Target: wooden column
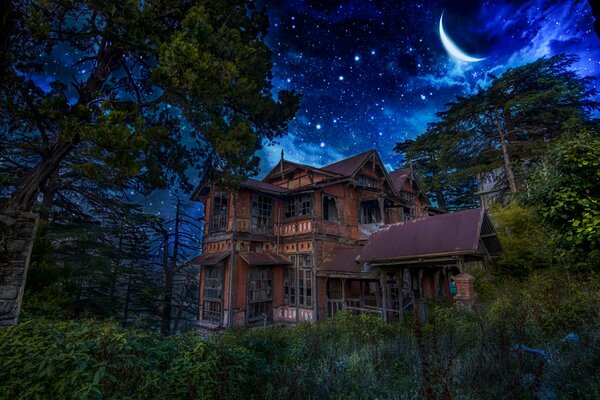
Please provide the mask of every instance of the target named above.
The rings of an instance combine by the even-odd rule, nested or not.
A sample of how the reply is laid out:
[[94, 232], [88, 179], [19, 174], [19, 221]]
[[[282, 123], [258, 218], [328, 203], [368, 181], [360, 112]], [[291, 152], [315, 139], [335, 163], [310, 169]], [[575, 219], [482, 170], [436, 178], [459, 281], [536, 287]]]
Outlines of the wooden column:
[[346, 308], [346, 298], [345, 294], [346, 286], [346, 278], [342, 278], [342, 309], [345, 310]]
[[379, 269], [380, 282], [381, 290], [382, 315], [382, 317], [383, 322], [388, 322], [387, 303], [387, 286], [386, 282], [387, 280], [385, 274], [387, 273]]
[[231, 247], [230, 260], [229, 283], [228, 304], [227, 317], [228, 315], [227, 327], [231, 329], [234, 325], [233, 322], [234, 314], [233, 310], [234, 296], [234, 276], [235, 268], [237, 228], [237, 206], [238, 194], [236, 190], [233, 194], [233, 213], [232, 224]]
[[403, 310], [404, 288], [404, 267], [400, 272], [396, 272], [396, 283], [398, 287], [399, 305], [399, 320], [403, 322]]

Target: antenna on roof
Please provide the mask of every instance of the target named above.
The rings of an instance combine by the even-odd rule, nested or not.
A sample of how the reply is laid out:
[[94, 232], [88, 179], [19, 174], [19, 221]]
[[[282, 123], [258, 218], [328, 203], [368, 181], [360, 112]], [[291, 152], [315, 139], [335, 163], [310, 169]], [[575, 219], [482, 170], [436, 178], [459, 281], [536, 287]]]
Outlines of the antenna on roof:
[[282, 176], [283, 174], [283, 168], [284, 154], [284, 150], [282, 147], [281, 152], [280, 168], [280, 172]]

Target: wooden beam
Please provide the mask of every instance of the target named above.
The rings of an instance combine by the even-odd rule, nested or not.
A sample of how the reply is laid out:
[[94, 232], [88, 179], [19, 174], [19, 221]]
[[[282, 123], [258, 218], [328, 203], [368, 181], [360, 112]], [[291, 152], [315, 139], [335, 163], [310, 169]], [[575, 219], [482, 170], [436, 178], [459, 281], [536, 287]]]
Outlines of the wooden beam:
[[380, 277], [381, 295], [382, 314], [382, 318], [383, 322], [388, 322], [387, 303], [388, 292], [387, 287], [387, 280], [385, 276], [385, 272], [380, 269], [379, 273]]

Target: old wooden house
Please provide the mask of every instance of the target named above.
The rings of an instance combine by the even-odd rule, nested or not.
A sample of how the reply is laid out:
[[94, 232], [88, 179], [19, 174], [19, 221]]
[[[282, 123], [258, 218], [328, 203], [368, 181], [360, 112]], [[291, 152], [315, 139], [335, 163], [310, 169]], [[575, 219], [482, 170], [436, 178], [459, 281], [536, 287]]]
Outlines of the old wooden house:
[[197, 188], [192, 198], [205, 204], [203, 253], [191, 262], [201, 266], [198, 325], [205, 329], [220, 329], [226, 327], [315, 321], [331, 316], [340, 310], [379, 313], [384, 320], [401, 317], [403, 310], [413, 307], [421, 299], [448, 295], [448, 280], [451, 273], [458, 273], [465, 259], [487, 260], [500, 249], [493, 228], [483, 210], [443, 215], [431, 205], [410, 168], [388, 173], [377, 152], [371, 150], [323, 167], [303, 165], [282, 159], [262, 181], [247, 179], [236, 192], [224, 191], [218, 184], [207, 182]]

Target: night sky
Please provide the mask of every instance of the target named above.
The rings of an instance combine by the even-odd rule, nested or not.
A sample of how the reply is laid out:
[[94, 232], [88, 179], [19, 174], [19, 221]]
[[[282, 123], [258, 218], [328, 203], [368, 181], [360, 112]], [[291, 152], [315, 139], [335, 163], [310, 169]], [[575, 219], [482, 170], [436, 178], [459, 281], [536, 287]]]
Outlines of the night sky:
[[[274, 54], [274, 83], [276, 90], [291, 88], [303, 94], [301, 108], [291, 125], [287, 136], [262, 151], [261, 177], [279, 161], [282, 146], [287, 160], [314, 165], [323, 165], [372, 148], [377, 149], [390, 170], [397, 168], [402, 160], [392, 149], [397, 141], [417, 136], [424, 131], [427, 123], [435, 120], [435, 112], [443, 110], [445, 104], [457, 95], [467, 95], [489, 82], [488, 73], [499, 75], [507, 69], [562, 52], [576, 54], [582, 59], [577, 66], [580, 75], [600, 76], [600, 41], [592, 29], [593, 19], [587, 0], [491, 1], [380, 1], [352, 0], [339, 2], [331, 1], [262, 1], [268, 7], [271, 25], [267, 41]], [[439, 21], [443, 11], [445, 32], [463, 52], [471, 56], [486, 59], [480, 62], [468, 63], [453, 59], [445, 50], [440, 39]]]
[[[352, 0], [340, 2], [330, 1], [289, 1], [262, 0], [257, 3], [267, 7], [271, 25], [266, 41], [273, 52], [274, 93], [281, 89], [293, 89], [303, 94], [301, 107], [286, 136], [274, 144], [266, 143], [259, 155], [261, 160], [260, 179], [279, 161], [282, 147], [289, 161], [319, 166], [374, 148], [378, 151], [389, 170], [399, 168], [402, 158], [392, 150], [397, 142], [423, 133], [428, 122], [435, 121], [435, 114], [457, 95], [464, 96], [491, 82], [488, 73], [499, 75], [508, 68], [522, 65], [542, 57], [562, 53], [577, 54], [581, 60], [576, 66], [580, 75], [600, 77], [600, 40], [593, 30], [593, 17], [587, 0], [547, 0], [527, 1], [497, 0], [484, 2], [475, 0], [385, 1]], [[168, 217], [173, 211], [172, 199], [176, 188], [143, 198], [133, 197], [144, 205], [144, 210]], [[440, 38], [439, 22], [443, 11], [445, 32], [465, 54], [486, 60], [470, 63], [458, 61], [446, 52]], [[196, 204], [195, 212], [202, 216], [202, 204]]]

